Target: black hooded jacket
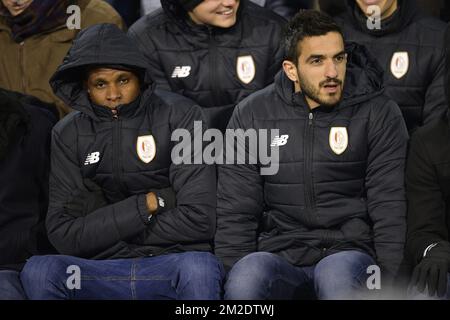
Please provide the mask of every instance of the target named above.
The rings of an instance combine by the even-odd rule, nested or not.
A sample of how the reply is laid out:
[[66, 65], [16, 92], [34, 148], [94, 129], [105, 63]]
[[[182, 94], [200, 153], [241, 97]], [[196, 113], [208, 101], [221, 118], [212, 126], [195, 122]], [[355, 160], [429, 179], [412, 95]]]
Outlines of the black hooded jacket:
[[365, 45], [376, 58], [385, 71], [384, 76], [385, 94], [392, 99], [397, 102], [403, 114], [409, 132], [435, 119], [443, 117], [447, 109], [443, 93], [444, 77], [444, 48], [443, 43], [445, 24], [437, 19], [426, 16], [419, 12], [414, 0], [398, 0], [399, 7], [394, 14], [381, 22], [381, 29], [369, 30], [366, 16], [361, 11], [355, 0], [347, 0], [347, 11], [336, 17], [336, 21], [343, 29], [345, 39]]
[[[219, 165], [218, 188], [218, 221], [215, 239], [215, 251], [228, 268], [244, 255], [256, 251], [266, 251], [280, 255], [295, 266], [308, 266], [316, 263], [323, 257], [344, 250], [360, 250], [372, 255], [388, 275], [396, 274], [403, 256], [406, 227], [406, 206], [404, 186], [404, 163], [406, 154], [408, 135], [401, 113], [395, 102], [382, 95], [382, 70], [364, 47], [352, 43], [347, 49], [349, 55], [343, 96], [343, 100], [333, 108], [319, 107], [311, 111], [301, 93], [295, 93], [293, 84], [282, 71], [277, 75], [275, 83], [247, 98], [238, 105], [229, 123], [229, 128], [279, 129], [279, 137], [284, 136], [286, 143], [277, 143], [277, 138], [270, 141], [279, 151], [279, 171], [274, 175], [260, 175], [261, 161], [254, 165]], [[330, 140], [335, 138], [331, 128], [346, 128], [348, 145], [343, 153], [338, 154], [332, 150]]]
[[[443, 241], [449, 241], [450, 227], [450, 117], [448, 113], [446, 117], [436, 122], [427, 125], [417, 130], [411, 138], [410, 148], [408, 158], [406, 176], [406, 181], [408, 205], [408, 217], [407, 221], [408, 229], [406, 251], [411, 263], [415, 265], [421, 261], [425, 250], [431, 244]], [[447, 102], [450, 101], [449, 89], [450, 81], [450, 29], [448, 26], [445, 38], [446, 50], [445, 73], [446, 71], [445, 91]]]
[[[132, 41], [114, 25], [102, 24], [81, 31], [64, 61], [51, 80], [51, 85], [57, 95], [77, 111], [72, 113], [59, 122], [53, 131], [52, 142], [49, 209], [47, 219], [49, 238], [55, 247], [64, 254], [97, 259], [124, 258], [153, 255], [165, 252], [180, 252], [190, 250], [209, 251], [215, 228], [216, 183], [214, 166], [181, 164], [174, 164], [171, 160], [171, 152], [174, 142], [170, 141], [172, 132], [178, 128], [192, 133], [194, 121], [202, 121], [202, 110], [187, 99], [170, 92], [157, 92], [146, 86], [140, 97], [130, 104], [117, 107], [117, 118], [109, 108], [92, 105], [83, 86], [83, 70], [90, 65], [121, 65], [138, 71], [146, 71], [144, 58]], [[88, 190], [92, 182], [100, 186], [109, 204], [85, 215], [73, 214], [68, 208], [80, 190]], [[150, 190], [170, 187], [176, 192], [177, 207], [154, 216], [149, 222], [145, 196]], [[141, 146], [139, 138], [153, 136], [155, 151], [153, 160], [146, 164], [138, 151]]]
[[221, 129], [225, 128], [235, 105], [245, 97], [273, 82], [274, 76], [281, 68], [284, 51], [281, 41], [281, 34], [285, 20], [272, 12], [246, 0], [241, 0], [236, 25], [227, 29], [195, 25], [189, 18], [177, 0], [161, 0], [162, 8], [142, 18], [130, 28], [129, 33], [136, 41], [148, 62], [152, 79], [159, 87], [181, 94], [194, 100], [201, 106], [207, 109], [205, 113], [208, 118], [209, 127]]
[[26, 259], [33, 255], [51, 253], [55, 251], [48, 242], [45, 227], [45, 217], [48, 206], [48, 178], [50, 163], [50, 142], [51, 130], [57, 119], [46, 107], [45, 103], [24, 95], [0, 89], [0, 230], [0, 269], [21, 269]]

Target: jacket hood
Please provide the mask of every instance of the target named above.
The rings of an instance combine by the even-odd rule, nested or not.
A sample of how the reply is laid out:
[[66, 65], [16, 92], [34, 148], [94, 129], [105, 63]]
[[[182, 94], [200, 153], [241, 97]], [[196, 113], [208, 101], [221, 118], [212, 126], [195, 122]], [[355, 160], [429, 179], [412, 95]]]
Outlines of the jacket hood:
[[75, 39], [71, 48], [61, 64], [50, 80], [50, 84], [55, 94], [65, 102], [69, 106], [74, 109], [90, 115], [94, 118], [97, 118], [93, 109], [86, 90], [83, 85], [85, 71], [87, 66], [102, 65], [108, 66], [115, 65], [120, 65], [137, 72], [145, 83], [140, 85], [144, 89], [148, 87], [150, 77], [147, 73], [147, 64], [145, 58], [131, 39], [121, 30], [115, 24], [98, 24], [81, 31]]
[[[383, 70], [379, 64], [365, 46], [352, 42], [347, 42], [345, 49], [348, 55], [347, 67], [342, 100], [336, 108], [341, 108], [361, 103], [383, 93]], [[295, 106], [302, 105], [306, 105], [306, 101], [302, 93], [295, 93], [293, 83], [285, 74], [282, 69], [277, 75], [275, 79], [275, 84], [278, 95], [289, 105]]]
[[401, 31], [413, 21], [418, 18], [419, 12], [417, 5], [416, 0], [398, 0], [398, 9], [392, 16], [381, 21], [381, 29], [369, 30], [367, 27], [367, 21], [366, 17], [357, 4], [355, 0], [347, 0], [347, 13], [350, 18], [351, 22], [358, 30], [375, 35], [380, 36], [391, 33]]

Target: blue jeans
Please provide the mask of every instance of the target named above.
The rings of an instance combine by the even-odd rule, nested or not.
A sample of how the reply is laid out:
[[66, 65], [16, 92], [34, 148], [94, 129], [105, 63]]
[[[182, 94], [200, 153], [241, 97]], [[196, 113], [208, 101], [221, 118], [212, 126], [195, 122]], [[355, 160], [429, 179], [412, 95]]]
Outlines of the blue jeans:
[[[213, 254], [205, 252], [187, 252], [159, 256], [130, 259], [100, 260], [91, 260], [62, 255], [36, 256], [29, 259], [20, 275], [24, 289], [28, 298], [41, 300], [54, 299], [108, 299], [167, 300], [205, 300], [220, 299], [221, 293], [221, 286], [224, 273], [222, 265]], [[71, 269], [74, 265], [79, 271], [79, 284], [75, 280], [76, 273]]]
[[450, 300], [450, 273], [448, 273], [447, 277], [448, 279], [446, 296], [442, 297], [438, 297], [435, 295], [431, 297], [428, 293], [428, 288], [426, 287], [423, 293], [420, 292], [414, 287], [409, 288], [408, 293], [408, 299], [415, 300]]
[[367, 275], [367, 267], [375, 264], [373, 257], [359, 251], [344, 251], [325, 257], [315, 265], [306, 267], [296, 267], [277, 255], [265, 252], [255, 252], [244, 257], [235, 264], [228, 275], [227, 281], [225, 285], [225, 300], [254, 300], [277, 299], [355, 299], [368, 290], [366, 286]]
[[0, 300], [25, 300], [26, 296], [23, 290], [20, 280], [19, 272], [12, 270], [0, 270]]

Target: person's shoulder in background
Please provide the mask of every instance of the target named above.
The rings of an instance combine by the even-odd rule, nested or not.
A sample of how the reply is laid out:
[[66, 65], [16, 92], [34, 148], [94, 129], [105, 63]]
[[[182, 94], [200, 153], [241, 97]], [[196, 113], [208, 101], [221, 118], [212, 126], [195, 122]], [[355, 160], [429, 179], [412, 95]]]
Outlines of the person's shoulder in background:
[[81, 28], [83, 29], [92, 25], [100, 23], [111, 23], [115, 24], [121, 28], [122, 30], [126, 30], [126, 26], [122, 18], [112, 6], [105, 1], [101, 0], [78, 0], [77, 3], [80, 7], [81, 11]]

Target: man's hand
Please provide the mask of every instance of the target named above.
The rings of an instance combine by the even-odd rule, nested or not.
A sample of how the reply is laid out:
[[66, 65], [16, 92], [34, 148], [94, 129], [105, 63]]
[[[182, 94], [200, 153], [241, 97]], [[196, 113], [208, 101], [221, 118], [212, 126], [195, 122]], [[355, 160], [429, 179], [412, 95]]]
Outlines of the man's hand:
[[158, 208], [157, 198], [154, 192], [148, 192], [146, 196], [147, 207], [149, 212], [151, 215], [155, 214]]
[[172, 188], [168, 186], [168, 188], [150, 190], [150, 192], [146, 194], [147, 206], [149, 211], [151, 215], [154, 215], [172, 209], [176, 207], [176, 195]]
[[412, 276], [411, 285], [416, 286], [418, 291], [423, 293], [427, 285], [428, 287], [428, 292], [430, 296], [434, 296], [436, 292], [439, 297], [445, 296], [447, 289], [447, 276], [450, 265], [450, 244], [446, 241], [442, 241], [430, 250], [422, 260], [415, 268]]

